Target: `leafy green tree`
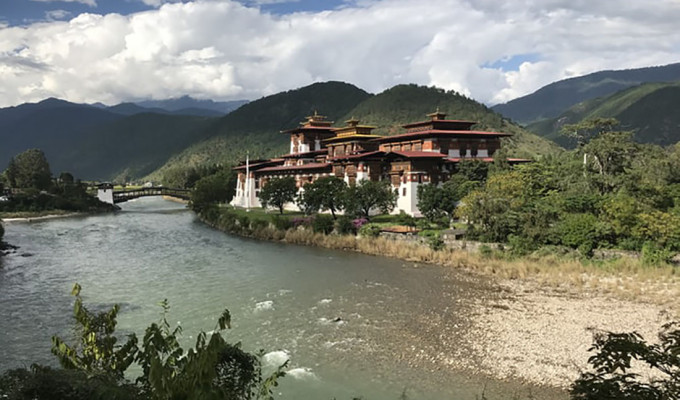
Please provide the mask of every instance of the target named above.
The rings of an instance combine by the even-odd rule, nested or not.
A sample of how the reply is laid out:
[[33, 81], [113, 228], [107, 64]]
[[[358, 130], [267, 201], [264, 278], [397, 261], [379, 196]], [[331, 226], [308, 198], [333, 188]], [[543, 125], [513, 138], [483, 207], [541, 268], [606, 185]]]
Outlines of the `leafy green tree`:
[[273, 206], [279, 209], [280, 214], [283, 214], [283, 209], [285, 204], [294, 201], [298, 190], [296, 184], [294, 177], [283, 177], [269, 180], [259, 192], [258, 196], [263, 207]]
[[67, 172], [62, 172], [59, 176], [59, 182], [63, 184], [70, 185], [74, 184], [74, 180], [75, 181], [74, 177], [71, 173]]
[[576, 140], [580, 148], [585, 145], [592, 139], [607, 132], [611, 132], [619, 123], [615, 118], [604, 118], [598, 117], [594, 118], [588, 119], [576, 124], [565, 124], [561, 130], [561, 133]]
[[396, 205], [398, 194], [395, 190], [393, 190], [389, 181], [379, 181], [363, 180], [353, 186], [350, 186], [345, 193], [345, 208], [348, 213], [368, 218], [372, 209], [379, 209], [381, 213], [388, 213], [393, 210]]
[[308, 215], [322, 210], [329, 210], [335, 220], [337, 212], [343, 209], [343, 199], [347, 186], [344, 181], [334, 176], [320, 178], [312, 183], [304, 184], [304, 190], [299, 194], [297, 202], [299, 207]]
[[481, 182], [469, 179], [467, 175], [460, 173], [450, 176], [452, 177], [441, 186], [437, 186], [430, 184], [420, 185], [417, 192], [418, 208], [428, 220], [435, 221], [445, 216], [450, 220], [453, 218], [454, 212], [461, 199], [473, 190], [480, 187]]
[[[669, 323], [664, 326], [659, 334], [659, 343], [649, 344], [637, 332], [625, 333], [598, 333], [590, 350], [597, 352], [587, 360], [592, 368], [593, 372], [583, 372], [571, 388], [571, 399], [578, 400], [627, 399], [632, 400], [670, 400], [680, 398], [680, 333], [677, 323]], [[635, 364], [642, 369], [652, 371], [651, 378], [644, 378], [630, 369]]]
[[236, 177], [230, 169], [225, 168], [215, 174], [204, 177], [197, 181], [191, 195], [191, 199], [190, 204], [193, 210], [200, 212], [211, 205], [228, 202], [232, 199], [235, 193], [235, 181]]
[[40, 190], [47, 190], [51, 185], [52, 176], [48, 162], [43, 152], [38, 149], [30, 149], [21, 153], [11, 160], [8, 169], [8, 175], [13, 187], [24, 188], [32, 188]]

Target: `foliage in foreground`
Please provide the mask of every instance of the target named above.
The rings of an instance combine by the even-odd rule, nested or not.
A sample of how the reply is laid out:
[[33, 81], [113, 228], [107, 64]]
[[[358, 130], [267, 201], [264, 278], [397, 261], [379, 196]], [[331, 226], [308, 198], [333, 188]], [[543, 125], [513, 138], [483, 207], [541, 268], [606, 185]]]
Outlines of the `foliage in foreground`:
[[[272, 388], [278, 385], [278, 378], [285, 376], [285, 362], [270, 376], [263, 378], [260, 358], [241, 349], [239, 344], [230, 344], [225, 341], [220, 332], [230, 327], [230, 314], [227, 309], [221, 315], [212, 334], [200, 333], [193, 348], [186, 351], [179, 344], [181, 327], [171, 328], [166, 317], [169, 307], [166, 301], [162, 302], [163, 312], [161, 320], [147, 327], [141, 345], [134, 334], [129, 335], [125, 344], [119, 345], [115, 331], [118, 306], [101, 313], [93, 313], [84, 306], [80, 294], [81, 287], [76, 283], [72, 293], [76, 298], [74, 306], [74, 316], [76, 321], [77, 343], [70, 345], [60, 338], [54, 336], [52, 351], [60, 362], [62, 370], [33, 365], [30, 370], [20, 369], [5, 372], [0, 378], [0, 398], [23, 400], [146, 399], [216, 399], [240, 400], [245, 399], [273, 399]], [[134, 364], [141, 368], [142, 373], [133, 384], [125, 379], [125, 371]]]
[[[637, 333], [614, 333], [610, 332], [596, 334], [594, 344], [590, 350], [597, 352], [588, 360], [594, 371], [582, 373], [571, 388], [572, 400], [601, 400], [618, 399], [641, 400], [668, 400], [680, 398], [680, 331], [676, 322], [664, 326], [659, 335], [659, 344], [649, 344]], [[630, 367], [636, 367], [637, 371], [644, 372], [648, 377], [632, 371]]]

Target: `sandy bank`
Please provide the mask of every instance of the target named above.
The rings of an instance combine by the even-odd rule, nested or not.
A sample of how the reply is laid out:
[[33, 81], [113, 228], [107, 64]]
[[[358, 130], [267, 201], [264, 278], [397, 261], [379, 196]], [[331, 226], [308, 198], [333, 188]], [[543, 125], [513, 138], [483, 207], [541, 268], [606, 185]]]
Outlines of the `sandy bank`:
[[53, 219], [61, 218], [65, 218], [79, 216], [87, 215], [90, 213], [80, 213], [76, 212], [74, 213], [57, 214], [53, 214], [38, 216], [29, 217], [11, 218], [1, 218], [0, 220], [3, 222], [34, 222]]

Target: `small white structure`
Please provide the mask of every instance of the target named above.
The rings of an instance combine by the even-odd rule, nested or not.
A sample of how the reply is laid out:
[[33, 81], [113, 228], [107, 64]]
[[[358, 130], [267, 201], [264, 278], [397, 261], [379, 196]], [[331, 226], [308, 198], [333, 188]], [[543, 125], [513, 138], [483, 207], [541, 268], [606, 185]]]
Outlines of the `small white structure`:
[[97, 197], [100, 201], [110, 204], [114, 204], [113, 193], [113, 185], [109, 183], [105, 183], [98, 186]]

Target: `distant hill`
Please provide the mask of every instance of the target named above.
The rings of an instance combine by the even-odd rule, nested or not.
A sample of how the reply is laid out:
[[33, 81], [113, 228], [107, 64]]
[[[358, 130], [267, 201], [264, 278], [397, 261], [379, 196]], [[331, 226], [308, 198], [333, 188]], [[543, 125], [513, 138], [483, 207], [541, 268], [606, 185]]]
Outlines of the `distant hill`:
[[340, 82], [317, 83], [298, 89], [284, 92], [262, 98], [244, 105], [219, 120], [204, 132], [209, 138], [188, 148], [168, 161], [162, 168], [146, 178], [159, 181], [166, 170], [180, 166], [222, 163], [232, 163], [245, 158], [247, 151], [252, 158], [274, 156], [287, 152], [290, 138], [279, 131], [295, 127], [309, 115], [317, 111], [325, 115], [331, 120], [335, 120], [372, 95], [353, 85]]
[[160, 180], [166, 171], [188, 165], [198, 165], [208, 163], [232, 163], [244, 159], [247, 151], [251, 158], [268, 157], [288, 153], [289, 137], [279, 132], [297, 126], [305, 117], [316, 111], [326, 115], [338, 126], [344, 126], [344, 121], [352, 117], [358, 118], [364, 123], [376, 125], [378, 134], [393, 134], [401, 132], [401, 124], [422, 120], [437, 108], [446, 113], [452, 118], [470, 119], [481, 122], [476, 126], [481, 129], [494, 129], [515, 134], [512, 138], [507, 139], [506, 146], [514, 155], [525, 157], [556, 151], [559, 147], [549, 141], [527, 132], [481, 104], [453, 92], [413, 85], [399, 85], [377, 95], [371, 95], [353, 85], [337, 82], [317, 83], [317, 84], [267, 97], [247, 104], [226, 116], [210, 127], [210, 138], [194, 145], [175, 157], [147, 179]]
[[561, 135], [560, 130], [566, 124], [573, 124], [589, 118], [602, 117], [613, 117], [621, 122], [621, 129], [634, 131], [635, 140], [642, 143], [652, 143], [662, 145], [669, 145], [680, 141], [680, 115], [677, 110], [680, 103], [680, 82], [673, 83], [652, 83], [644, 84], [620, 91], [612, 95], [582, 102], [571, 107], [556, 117], [543, 120], [528, 125], [527, 129], [567, 147], [575, 146], [573, 140]]
[[[162, 109], [175, 114], [208, 116], [225, 115], [233, 111], [248, 102], [247, 100], [238, 100], [234, 101], [218, 102], [211, 100], [201, 100], [195, 99], [189, 96], [183, 96], [179, 98], [163, 100], [149, 100], [136, 102], [137, 105], [145, 108]], [[213, 113], [206, 112], [211, 110]]]
[[671, 82], [680, 80], [680, 63], [663, 66], [613, 71], [602, 71], [579, 77], [559, 81], [548, 85], [529, 95], [518, 98], [506, 103], [493, 106], [493, 110], [521, 124], [528, 124], [544, 119], [556, 117], [572, 106], [587, 100], [610, 95], [621, 90], [644, 83], [659, 82]]
[[427, 119], [426, 115], [438, 109], [447, 114], [447, 118], [469, 120], [478, 122], [474, 129], [498, 131], [512, 133], [512, 137], [503, 139], [505, 148], [513, 155], [519, 157], [531, 157], [556, 151], [558, 147], [542, 138], [528, 132], [482, 104], [452, 91], [448, 92], [437, 88], [412, 85], [398, 85], [364, 101], [344, 116], [343, 120], [353, 117], [359, 119], [364, 123], [376, 126], [376, 134], [390, 135], [404, 132], [402, 125]]
[[161, 166], [170, 156], [195, 142], [205, 138], [202, 134], [214, 119], [205, 117], [183, 116], [150, 113], [135, 105], [122, 105], [112, 110], [88, 105], [76, 104], [56, 99], [48, 99], [39, 103], [0, 109], [0, 171], [5, 169], [11, 157], [30, 148], [39, 148], [44, 151], [50, 163], [53, 173], [57, 174], [66, 170], [83, 179], [107, 179], [126, 172], [132, 177], [140, 177]]

